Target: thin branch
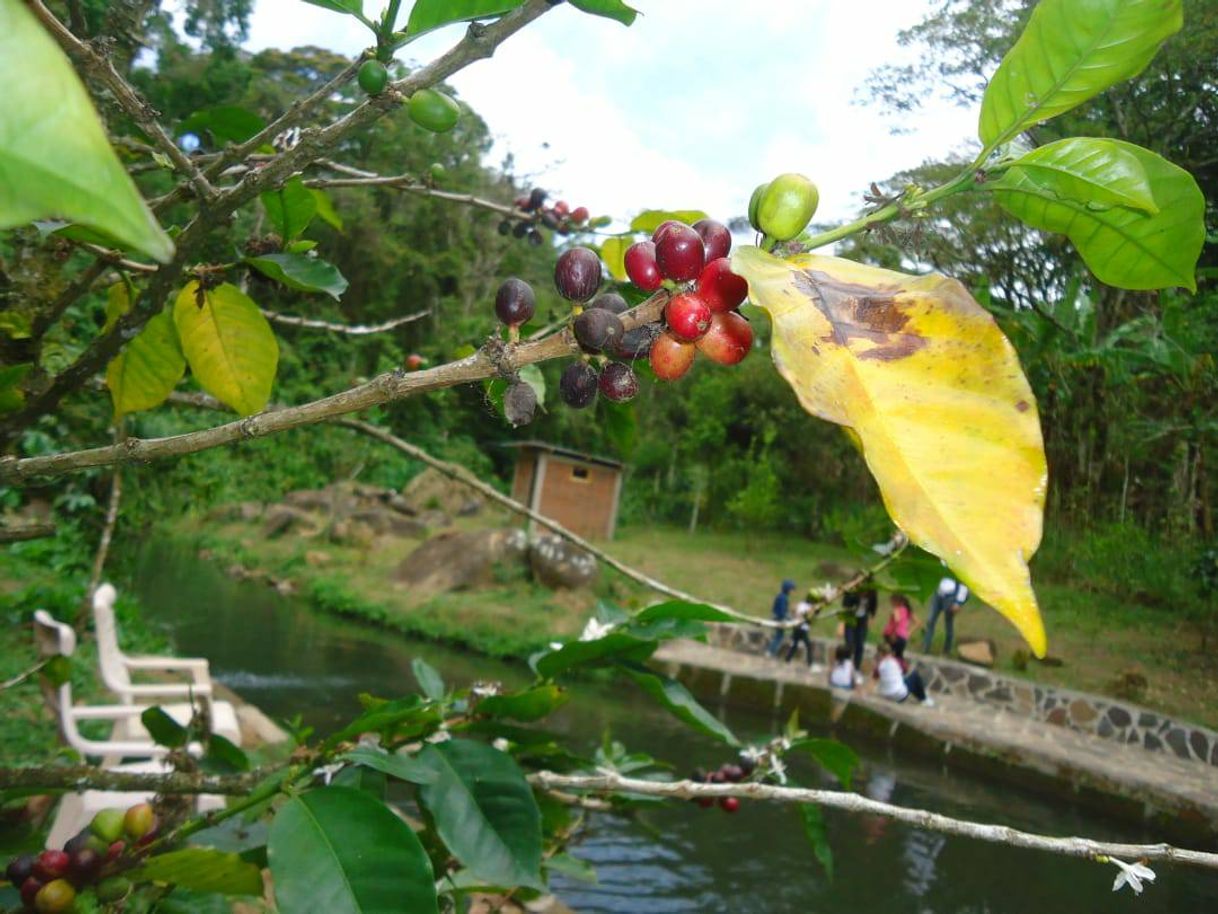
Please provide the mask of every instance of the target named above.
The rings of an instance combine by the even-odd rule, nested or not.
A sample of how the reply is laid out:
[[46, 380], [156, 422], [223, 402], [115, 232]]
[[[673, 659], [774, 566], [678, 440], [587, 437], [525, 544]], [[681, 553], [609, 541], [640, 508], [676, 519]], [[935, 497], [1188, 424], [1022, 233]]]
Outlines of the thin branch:
[[418, 320], [430, 314], [430, 310], [424, 310], [389, 320], [379, 324], [365, 325], [349, 325], [281, 314], [262, 308], [262, 313], [270, 321], [284, 325], [318, 329], [354, 336], [375, 334], [389, 331], [401, 326]]
[[20, 673], [0, 683], [0, 692], [15, 687], [41, 671], [49, 663], [55, 658], [49, 657], [41, 660], [31, 667]]
[[529, 776], [530, 782], [546, 790], [561, 789], [615, 793], [628, 793], [676, 799], [734, 797], [792, 804], [810, 804], [843, 810], [852, 813], [882, 816], [922, 829], [1008, 846], [1044, 851], [1064, 856], [1093, 860], [1111, 857], [1133, 860], [1173, 862], [1218, 870], [1218, 854], [1178, 848], [1164, 843], [1145, 845], [1098, 841], [1077, 837], [1060, 838], [1031, 833], [1008, 827], [959, 819], [927, 811], [876, 801], [856, 793], [775, 786], [758, 783], [714, 784], [686, 780], [661, 782], [628, 778], [612, 773], [584, 776], [541, 771]]
[[[325, 421], [424, 392], [493, 377], [510, 375], [526, 365], [574, 354], [580, 351], [569, 328], [539, 340], [520, 344], [506, 344], [494, 338], [476, 353], [458, 361], [419, 371], [395, 370], [340, 393], [298, 406], [271, 410], [208, 429], [156, 439], [129, 438], [120, 444], [41, 457], [19, 458], [12, 455], [0, 458], [0, 482], [22, 482], [36, 476], [55, 476], [91, 467], [180, 456]], [[663, 290], [621, 317], [626, 330], [657, 320], [669, 296]]]
[[0, 525], [0, 544], [24, 541], [49, 537], [55, 535], [57, 529], [53, 523], [27, 523], [14, 525]]
[[318, 164], [349, 176], [338, 178], [315, 178], [304, 181], [306, 186], [322, 189], [337, 187], [370, 187], [383, 186], [422, 196], [427, 196], [491, 211], [509, 219], [527, 222], [537, 221], [533, 214], [524, 212], [510, 205], [506, 205], [471, 194], [453, 192], [441, 190], [408, 174], [396, 176], [384, 176], [328, 161], [324, 161]]
[[220, 776], [189, 772], [135, 773], [81, 766], [61, 766], [0, 768], [0, 789], [35, 789], [64, 790], [78, 792], [89, 789], [119, 791], [140, 791], [175, 794], [197, 794], [242, 795], [247, 793], [262, 781], [267, 772], [258, 771]]
[[91, 44], [81, 41], [52, 13], [38, 0], [26, 0], [28, 7], [69, 56], [76, 60], [83, 71], [108, 88], [120, 106], [138, 125], [145, 134], [151, 137], [172, 162], [177, 170], [188, 179], [196, 192], [205, 202], [216, 197], [216, 190], [155, 119], [159, 114], [115, 68], [109, 58], [95, 49]]
[[[113, 470], [111, 481], [110, 495], [104, 523], [91, 571], [89, 583], [75, 621], [75, 627], [79, 632], [85, 628], [93, 597], [100, 583], [117, 521], [122, 494], [122, 467], [116, 466]], [[121, 441], [124, 434], [125, 422], [121, 417], [115, 431], [115, 442]]]

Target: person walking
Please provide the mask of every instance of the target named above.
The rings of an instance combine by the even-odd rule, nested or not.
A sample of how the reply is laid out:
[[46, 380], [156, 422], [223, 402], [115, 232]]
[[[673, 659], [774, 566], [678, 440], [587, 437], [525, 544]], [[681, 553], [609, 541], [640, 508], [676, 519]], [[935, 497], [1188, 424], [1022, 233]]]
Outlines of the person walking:
[[944, 618], [945, 639], [944, 644], [944, 654], [950, 656], [954, 640], [954, 623], [955, 617], [970, 596], [967, 586], [950, 576], [945, 576], [941, 580], [932, 599], [922, 645], [924, 654], [931, 652], [937, 621], [941, 614]]
[[813, 663], [813, 652], [809, 634], [809, 616], [813, 605], [805, 599], [797, 604], [794, 614], [795, 627], [792, 634], [792, 643], [787, 653], [785, 660], [789, 664], [801, 642], [805, 647], [807, 663], [810, 668]]
[[855, 671], [861, 671], [869, 624], [870, 619], [876, 615], [878, 606], [877, 592], [873, 587], [847, 593], [843, 598], [843, 608], [847, 610], [844, 633], [846, 646], [850, 651]]
[[[795, 590], [796, 585], [793, 580], [787, 579], [782, 582], [780, 592], [775, 596], [772, 606], [772, 615], [774, 622], [784, 623], [789, 613], [789, 594]], [[773, 657], [777, 657], [785, 632], [784, 628], [776, 628], [767, 648], [767, 654]]]
[[890, 596], [891, 614], [883, 633], [884, 639], [891, 648], [891, 652], [904, 667], [904, 652], [910, 637], [919, 624], [907, 597], [901, 593], [894, 593]]

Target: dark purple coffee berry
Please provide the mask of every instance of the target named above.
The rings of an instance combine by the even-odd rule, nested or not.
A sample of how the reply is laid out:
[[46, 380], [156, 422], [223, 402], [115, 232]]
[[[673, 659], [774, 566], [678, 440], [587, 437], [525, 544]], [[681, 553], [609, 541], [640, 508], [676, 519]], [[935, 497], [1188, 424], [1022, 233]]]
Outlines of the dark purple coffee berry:
[[561, 399], [569, 406], [576, 408], [586, 408], [594, 401], [597, 393], [598, 376], [596, 370], [590, 365], [580, 360], [566, 367], [561, 377], [559, 387]]
[[516, 277], [511, 277], [503, 282], [497, 292], [495, 302], [495, 312], [500, 321], [509, 326], [518, 326], [530, 320], [535, 312], [535, 297], [534, 292], [528, 283]]
[[512, 232], [513, 236], [517, 238], [523, 238], [530, 232], [530, 225], [526, 222], [519, 222], [513, 227]]
[[639, 387], [637, 377], [630, 367], [622, 363], [612, 362], [603, 369], [599, 381], [599, 389], [606, 398], [614, 402], [626, 402], [632, 399], [637, 395]]
[[613, 312], [599, 308], [589, 308], [577, 316], [573, 323], [573, 331], [576, 339], [584, 350], [595, 353], [613, 350], [624, 335], [624, 328], [620, 319]]
[[508, 220], [504, 220], [499, 223], [497, 227], [498, 233], [502, 236], [506, 236], [510, 234], [512, 230], [512, 223]]
[[555, 284], [560, 294], [568, 300], [576, 302], [586, 302], [595, 294], [601, 283], [601, 260], [590, 248], [576, 247], [563, 253], [558, 259], [555, 272]]
[[515, 381], [510, 385], [505, 393], [503, 404], [505, 418], [514, 428], [531, 423], [534, 417], [537, 406], [537, 397], [533, 387], [522, 381]]
[[86, 828], [70, 839], [63, 845], [63, 850], [70, 855], [89, 846], [89, 842], [93, 832]]
[[621, 295], [615, 292], [607, 292], [598, 296], [589, 303], [588, 308], [607, 310], [614, 314], [619, 315], [630, 309], [629, 305]]
[[547, 196], [547, 191], [537, 188], [531, 191], [526, 209], [531, 211], [539, 209], [543, 204]]
[[727, 256], [731, 247], [731, 234], [727, 227], [718, 221], [710, 219], [703, 219], [694, 223], [693, 228], [703, 240], [705, 251], [705, 261], [708, 263], [714, 260]]
[[540, 232], [535, 229], [531, 229], [528, 234], [528, 240], [531, 245], [535, 246], [540, 246], [543, 242], [543, 237]]
[[69, 874], [74, 882], [78, 884], [84, 884], [92, 881], [101, 868], [104, 860], [101, 854], [91, 848], [83, 847], [70, 854], [70, 863]]
[[739, 765], [744, 776], [751, 775], [755, 770], [757, 766], [756, 759], [749, 755], [742, 753], [739, 756]]
[[551, 211], [543, 211], [541, 217], [542, 224], [552, 230], [558, 230], [560, 225], [560, 221], [556, 215]]
[[641, 326], [626, 332], [618, 343], [613, 354], [620, 359], [633, 360], [647, 357], [650, 351], [652, 343], [660, 329], [657, 324]]
[[10, 883], [19, 887], [32, 875], [34, 866], [36, 861], [33, 855], [22, 855], [13, 859], [6, 868], [6, 876]]

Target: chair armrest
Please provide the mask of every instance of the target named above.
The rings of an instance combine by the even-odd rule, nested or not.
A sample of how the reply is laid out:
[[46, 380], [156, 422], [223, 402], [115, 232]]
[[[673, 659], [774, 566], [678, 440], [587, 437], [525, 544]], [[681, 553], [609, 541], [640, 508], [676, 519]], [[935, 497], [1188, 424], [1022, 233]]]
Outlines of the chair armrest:
[[195, 685], [191, 684], [169, 683], [156, 683], [154, 684], [136, 684], [123, 687], [116, 691], [120, 694], [135, 697], [150, 697], [154, 696], [175, 697], [184, 697], [188, 698], [192, 696], [202, 699], [211, 699], [212, 691], [210, 684]]

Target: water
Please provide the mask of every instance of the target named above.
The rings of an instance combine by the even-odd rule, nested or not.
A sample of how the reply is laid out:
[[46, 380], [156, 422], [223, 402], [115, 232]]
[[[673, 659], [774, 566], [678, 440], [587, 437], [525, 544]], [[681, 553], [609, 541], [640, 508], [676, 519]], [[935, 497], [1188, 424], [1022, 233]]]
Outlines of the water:
[[[746, 801], [736, 815], [684, 804], [648, 810], [633, 820], [599, 815], [572, 853], [597, 867], [596, 885], [556, 877], [555, 890], [578, 914], [775, 914], [780, 911], [837, 914], [1116, 914], [1188, 914], [1218, 911], [1218, 876], [1184, 868], [1158, 867], [1159, 880], [1140, 897], [1110, 891], [1116, 868], [923, 832], [885, 820], [830, 812], [825, 814], [836, 863], [831, 883], [811, 856], [795, 809]], [[317, 613], [300, 601], [282, 598], [264, 586], [235, 582], [186, 553], [163, 543], [151, 545], [141, 562], [138, 587], [152, 624], [164, 628], [181, 654], [208, 656], [214, 676], [275, 717], [299, 715], [321, 732], [337, 726], [357, 711], [360, 691], [390, 697], [414, 688], [409, 661], [422, 656], [454, 684], [496, 679], [511, 687], [529, 680], [526, 668], [429, 643], [414, 642], [375, 628]], [[846, 736], [864, 760], [857, 787], [877, 799], [1045, 833], [1142, 842], [1157, 840], [1145, 831], [1015, 787], [967, 775]], [[608, 686], [580, 685], [571, 703], [548, 726], [569, 734], [577, 749], [590, 751], [608, 731], [631, 747], [689, 767], [719, 765], [727, 756], [714, 742], [687, 731], [627, 683]], [[767, 716], [732, 712], [725, 719], [743, 739], [764, 740], [781, 724]], [[792, 772], [801, 784], [829, 786], [814, 769], [795, 763]]]

